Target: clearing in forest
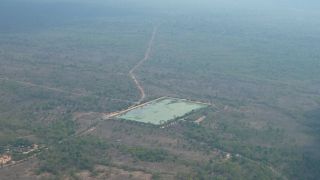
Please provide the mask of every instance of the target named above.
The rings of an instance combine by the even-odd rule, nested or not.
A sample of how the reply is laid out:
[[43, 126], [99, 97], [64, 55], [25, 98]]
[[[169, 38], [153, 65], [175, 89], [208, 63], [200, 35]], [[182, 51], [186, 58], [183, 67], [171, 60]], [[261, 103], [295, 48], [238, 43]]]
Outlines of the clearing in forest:
[[145, 123], [150, 123], [156, 125], [160, 125], [172, 120], [182, 117], [192, 112], [209, 106], [209, 104], [182, 99], [167, 97], [163, 97], [140, 105], [130, 109], [124, 112], [117, 116], [118, 119], [130, 120]]

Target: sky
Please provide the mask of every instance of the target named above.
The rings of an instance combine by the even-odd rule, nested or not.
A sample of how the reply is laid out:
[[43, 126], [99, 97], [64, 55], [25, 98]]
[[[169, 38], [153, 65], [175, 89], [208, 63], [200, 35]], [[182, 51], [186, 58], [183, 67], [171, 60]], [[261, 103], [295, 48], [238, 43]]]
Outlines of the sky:
[[1, 0], [0, 13], [0, 20], [1, 24], [0, 31], [11, 31], [20, 25], [22, 27], [32, 26], [36, 27], [39, 24], [55, 24], [64, 23], [69, 20], [118, 15], [125, 15], [127, 16], [140, 14], [141, 18], [153, 16], [161, 16], [165, 19], [169, 19], [176, 16], [186, 15], [193, 16], [201, 16], [220, 15], [237, 17], [242, 18], [250, 18], [250, 16], [256, 16], [269, 21], [277, 21], [289, 24], [292, 23], [308, 24], [312, 27], [318, 27], [320, 16], [320, 1], [312, 0], [259, 0]]

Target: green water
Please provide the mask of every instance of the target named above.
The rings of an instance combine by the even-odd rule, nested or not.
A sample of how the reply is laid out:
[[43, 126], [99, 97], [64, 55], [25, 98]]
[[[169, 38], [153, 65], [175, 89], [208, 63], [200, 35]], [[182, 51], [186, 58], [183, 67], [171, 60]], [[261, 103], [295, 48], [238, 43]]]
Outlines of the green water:
[[158, 125], [165, 123], [167, 121], [184, 116], [186, 114], [194, 110], [197, 110], [202, 108], [207, 107], [207, 105], [185, 100], [170, 98], [165, 98], [149, 103], [144, 106], [134, 109], [128, 112], [118, 116], [119, 119], [122, 119], [136, 121], [145, 123], [149, 123], [153, 124]]

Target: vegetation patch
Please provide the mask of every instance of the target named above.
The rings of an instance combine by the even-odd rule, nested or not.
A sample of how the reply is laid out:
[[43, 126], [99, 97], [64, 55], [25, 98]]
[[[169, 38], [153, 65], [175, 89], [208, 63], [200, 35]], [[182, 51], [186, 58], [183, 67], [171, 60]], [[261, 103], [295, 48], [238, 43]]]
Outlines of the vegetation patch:
[[108, 158], [105, 152], [109, 146], [105, 142], [97, 138], [89, 136], [79, 138], [73, 139], [59, 143], [52, 146], [45, 152], [41, 153], [39, 157], [41, 161], [39, 171], [38, 173], [42, 173], [47, 172], [54, 174], [58, 174], [61, 172], [71, 171], [76, 169], [85, 170], [92, 170], [95, 164], [108, 164]]
[[161, 162], [167, 160], [171, 157], [167, 151], [162, 149], [153, 149], [141, 147], [128, 147], [130, 148], [126, 148], [124, 152], [130, 154], [134, 159], [149, 162]]

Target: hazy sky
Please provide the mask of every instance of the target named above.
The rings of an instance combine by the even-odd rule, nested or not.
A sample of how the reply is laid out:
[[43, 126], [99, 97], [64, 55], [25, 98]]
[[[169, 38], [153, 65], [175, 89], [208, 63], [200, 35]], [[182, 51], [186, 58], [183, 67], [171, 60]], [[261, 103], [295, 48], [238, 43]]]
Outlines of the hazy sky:
[[301, 1], [303, 0], [212, 0], [1, 0], [0, 5], [0, 21], [1, 23], [0, 32], [9, 27], [9, 31], [17, 27], [36, 26], [39, 24], [54, 24], [63, 22], [77, 18], [79, 19], [115, 15], [122, 16], [120, 15], [131, 16], [139, 14], [141, 18], [153, 16], [163, 16], [164, 19], [173, 17], [178, 15], [185, 14], [192, 16], [206, 15], [210, 19], [210, 14], [226, 16], [230, 16], [236, 18], [249, 18], [252, 16], [270, 21], [277, 21], [286, 24], [301, 23], [304, 27], [306, 23], [311, 26], [316, 28], [319, 26], [320, 12], [320, 2], [315, 0]]

